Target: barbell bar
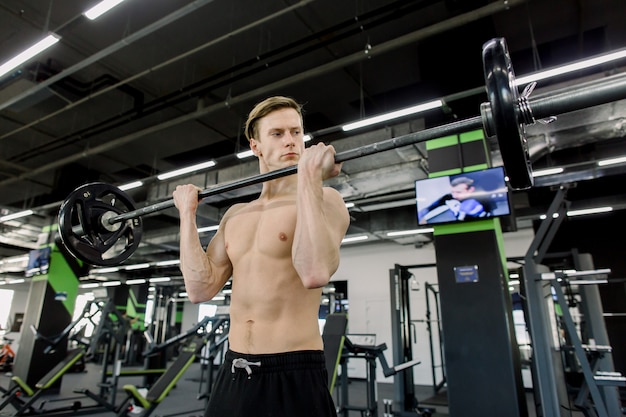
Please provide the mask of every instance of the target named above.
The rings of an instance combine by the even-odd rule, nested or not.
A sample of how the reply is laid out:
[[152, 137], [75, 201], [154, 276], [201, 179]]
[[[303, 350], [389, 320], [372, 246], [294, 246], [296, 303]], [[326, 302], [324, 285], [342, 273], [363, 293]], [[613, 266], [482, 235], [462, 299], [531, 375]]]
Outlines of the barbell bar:
[[[533, 185], [532, 172], [525, 131], [525, 126], [556, 115], [611, 102], [626, 98], [626, 74], [620, 74], [562, 89], [530, 99], [525, 95], [520, 96], [506, 43], [503, 38], [495, 38], [483, 44], [483, 65], [488, 101], [480, 106], [480, 116], [473, 117], [363, 146], [335, 154], [335, 161], [339, 163], [446, 136], [482, 128], [489, 137], [495, 136], [501, 152], [504, 167], [512, 189], [526, 189]], [[90, 183], [78, 187], [62, 204], [59, 211], [59, 234], [64, 245], [73, 256], [92, 265], [103, 266], [118, 265], [132, 255], [140, 243], [142, 231], [141, 216], [174, 207], [173, 199], [135, 209], [133, 199], [118, 188], [104, 183]], [[291, 175], [297, 173], [297, 165], [284, 168], [201, 190], [198, 195], [199, 200], [215, 195]]]

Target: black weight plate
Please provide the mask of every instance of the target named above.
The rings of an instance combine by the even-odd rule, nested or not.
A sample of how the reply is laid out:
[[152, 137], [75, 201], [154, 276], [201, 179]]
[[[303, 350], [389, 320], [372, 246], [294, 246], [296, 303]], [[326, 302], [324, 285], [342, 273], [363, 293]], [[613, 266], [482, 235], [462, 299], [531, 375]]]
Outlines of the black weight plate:
[[140, 242], [142, 233], [142, 222], [139, 217], [112, 224], [108, 223], [105, 219], [135, 210], [134, 203], [131, 197], [115, 186], [103, 183], [89, 183], [79, 187], [70, 194], [60, 207], [58, 219], [60, 237], [64, 245], [73, 256], [89, 264], [99, 266], [117, 266], [133, 254]]
[[489, 124], [493, 129], [497, 139], [503, 162], [511, 187], [515, 189], [529, 189], [533, 184], [532, 170], [524, 124], [521, 121], [519, 107], [519, 94], [515, 81], [515, 77], [510, 57], [506, 43], [503, 38], [495, 38], [483, 44], [483, 64], [487, 93], [490, 105]]

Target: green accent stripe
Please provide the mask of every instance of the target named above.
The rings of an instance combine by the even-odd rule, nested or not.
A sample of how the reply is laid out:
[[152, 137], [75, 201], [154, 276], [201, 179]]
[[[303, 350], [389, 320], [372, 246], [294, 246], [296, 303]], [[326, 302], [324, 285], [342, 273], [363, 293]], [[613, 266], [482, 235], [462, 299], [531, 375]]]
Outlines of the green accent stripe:
[[334, 372], [330, 383], [329, 390], [332, 392], [334, 388], [336, 382], [338, 370], [342, 356], [341, 353], [343, 349], [345, 342], [345, 336], [342, 335], [341, 338], [338, 348], [339, 355], [338, 353], [336, 356], [336, 361], [334, 367], [333, 366]]
[[500, 258], [502, 265], [502, 269], [507, 283], [509, 282], [508, 269], [507, 265], [505, 249], [504, 245], [503, 232], [501, 227], [501, 223], [499, 217], [494, 219], [494, 228], [496, 235], [497, 242], [499, 250]]
[[461, 143], [465, 143], [484, 139], [484, 135], [483, 130], [478, 129], [480, 130], [468, 131], [470, 132], [461, 133], [459, 136], [459, 142]]
[[470, 221], [463, 223], [455, 223], [438, 225], [434, 225], [434, 236], [449, 235], [449, 234], [464, 233], [480, 231], [491, 230], [495, 230], [495, 221], [497, 219], [489, 219], [474, 221]]
[[433, 178], [445, 176], [449, 175], [453, 175], [462, 173], [462, 172], [461, 168], [456, 168], [437, 172], [433, 172], [429, 173], [429, 178]]
[[62, 302], [71, 318], [73, 315], [78, 289], [78, 278], [75, 274], [63, 255], [56, 245], [52, 244], [50, 266], [47, 274], [39, 276], [43, 279], [47, 279], [50, 286], [56, 293], [63, 292], [67, 293], [66, 299]]
[[481, 164], [470, 166], [468, 166], [464, 167], [463, 172], [470, 172], [475, 171], [484, 170], [488, 168], [488, 164], [484, 163], [485, 164]]
[[441, 148], [445, 147], [454, 146], [458, 144], [458, 135], [450, 135], [452, 136], [447, 136], [435, 139], [430, 140], [426, 142], [426, 150], [432, 150]]

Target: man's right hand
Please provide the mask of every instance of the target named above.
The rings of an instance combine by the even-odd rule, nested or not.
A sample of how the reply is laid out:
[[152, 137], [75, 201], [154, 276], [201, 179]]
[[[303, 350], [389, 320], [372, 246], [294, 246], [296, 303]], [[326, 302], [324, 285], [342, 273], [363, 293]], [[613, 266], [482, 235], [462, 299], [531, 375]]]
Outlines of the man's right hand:
[[181, 213], [186, 212], [190, 212], [194, 213], [197, 209], [199, 202], [198, 194], [202, 189], [192, 184], [187, 184], [185, 185], [178, 185], [173, 193], [174, 203], [176, 207]]

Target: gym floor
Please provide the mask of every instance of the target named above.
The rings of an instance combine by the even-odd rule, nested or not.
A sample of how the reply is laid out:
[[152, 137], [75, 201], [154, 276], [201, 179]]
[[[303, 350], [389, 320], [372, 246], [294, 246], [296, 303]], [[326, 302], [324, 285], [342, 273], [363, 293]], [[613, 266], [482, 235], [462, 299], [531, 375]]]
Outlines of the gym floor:
[[[199, 363], [194, 363], [185, 373], [176, 386], [154, 411], [151, 415], [156, 417], [191, 416], [202, 416], [204, 404], [203, 400], [199, 399], [201, 370]], [[48, 409], [65, 406], [75, 401], [81, 401], [83, 407], [93, 405], [93, 401], [73, 391], [79, 389], [88, 389], [96, 394], [99, 390], [98, 385], [100, 378], [100, 364], [88, 363], [86, 372], [80, 373], [68, 373], [63, 378], [61, 389], [59, 393], [42, 397], [36, 404], [44, 403], [43, 408]], [[433, 388], [429, 386], [417, 386], [415, 391], [420, 407], [427, 407], [436, 410], [432, 417], [444, 417], [449, 415], [445, 395], [433, 396]], [[366, 386], [364, 381], [358, 380], [351, 380], [349, 387], [349, 406], [366, 406]], [[378, 417], [384, 417], [384, 410], [383, 399], [393, 399], [393, 385], [388, 383], [378, 383], [377, 389], [378, 403]], [[142, 385], [143, 377], [125, 377], [119, 379], [116, 404], [120, 404], [125, 395], [122, 386], [126, 384]], [[8, 389], [10, 382], [10, 373], [2, 373], [0, 377], [0, 386]], [[536, 417], [532, 406], [533, 398], [532, 393], [528, 392], [527, 397], [529, 412], [529, 417]], [[95, 416], [113, 416], [112, 412], [95, 410], [88, 415]], [[0, 416], [10, 416], [15, 412], [10, 405], [0, 411]], [[347, 417], [360, 416], [360, 411], [350, 411]], [[583, 417], [581, 412], [572, 412], [571, 417]], [[336, 389], [333, 394], [338, 405], [337, 394]]]

